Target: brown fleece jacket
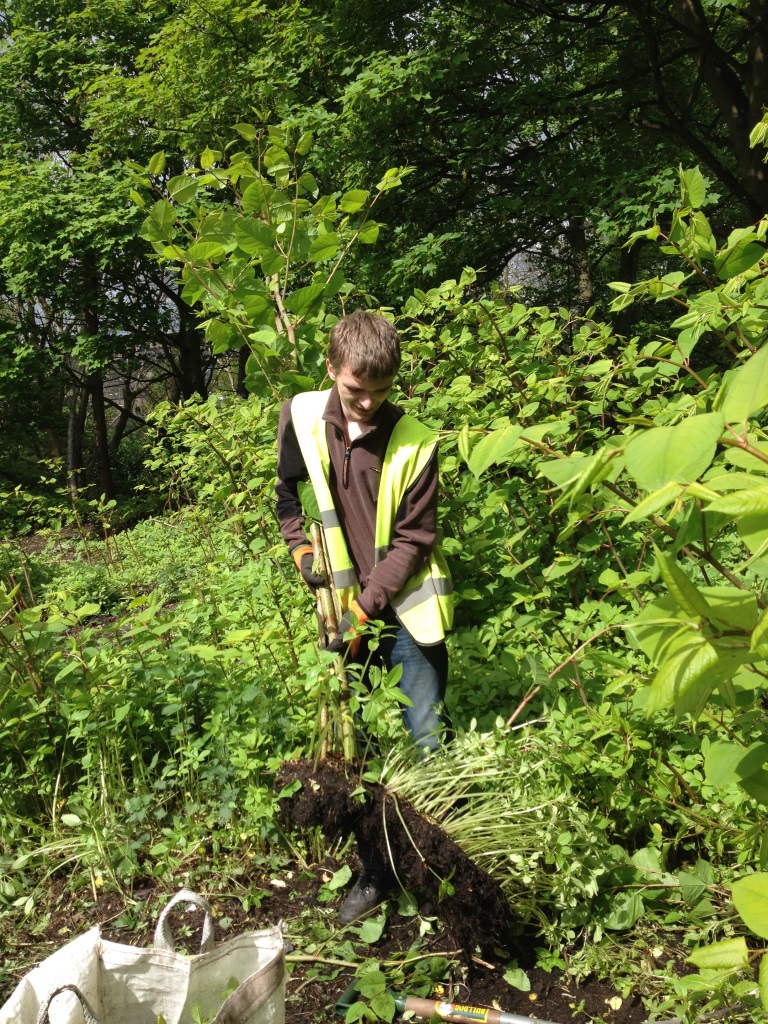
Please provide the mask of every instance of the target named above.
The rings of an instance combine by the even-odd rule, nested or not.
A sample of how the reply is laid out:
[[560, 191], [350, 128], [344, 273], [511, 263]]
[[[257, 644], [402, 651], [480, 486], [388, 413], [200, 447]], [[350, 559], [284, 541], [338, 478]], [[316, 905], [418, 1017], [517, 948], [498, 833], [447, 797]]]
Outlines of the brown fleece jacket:
[[[334, 385], [324, 414], [330, 459], [330, 490], [362, 592], [358, 599], [361, 608], [371, 618], [394, 619], [388, 602], [426, 561], [436, 542], [438, 483], [437, 457], [436, 452], [420, 476], [406, 493], [398, 509], [389, 551], [378, 565], [374, 565], [376, 509], [383, 460], [393, 428], [403, 412], [388, 401], [383, 403], [370, 423], [363, 425], [362, 434], [350, 443], [337, 389]], [[291, 550], [308, 542], [297, 487], [299, 482], [308, 480], [308, 473], [300, 450], [291, 416], [290, 399], [282, 408], [278, 427], [277, 512], [282, 535]]]

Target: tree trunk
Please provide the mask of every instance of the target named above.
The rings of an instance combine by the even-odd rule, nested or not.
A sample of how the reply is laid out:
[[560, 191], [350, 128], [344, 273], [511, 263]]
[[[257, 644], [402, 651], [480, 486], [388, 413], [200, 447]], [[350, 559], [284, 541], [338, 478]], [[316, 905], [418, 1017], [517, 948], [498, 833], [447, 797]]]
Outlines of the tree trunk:
[[178, 302], [179, 326], [177, 336], [179, 379], [179, 391], [181, 400], [187, 400], [197, 395], [204, 400], [208, 395], [203, 354], [203, 335], [184, 303]]
[[585, 222], [583, 218], [569, 219], [565, 232], [565, 237], [571, 252], [573, 266], [575, 271], [577, 292], [574, 304], [575, 310], [583, 315], [594, 303], [594, 289], [586, 237]]
[[729, 135], [752, 217], [759, 220], [768, 210], [768, 177], [762, 147], [751, 148], [749, 141], [750, 131], [761, 119], [764, 107], [768, 106], [768, 23], [768, 0], [750, 0], [746, 18], [750, 25], [748, 58], [740, 65], [717, 43], [700, 0], [674, 0], [672, 8], [701, 80], [720, 113]]
[[101, 494], [109, 501], [114, 497], [114, 488], [112, 479], [108, 435], [103, 388], [103, 376], [99, 369], [89, 374], [86, 385], [90, 397], [94, 432], [94, 450], [96, 461], [97, 478]]
[[82, 444], [88, 405], [88, 394], [78, 384], [73, 384], [72, 389], [69, 410], [67, 437], [67, 471], [68, 489], [73, 500], [77, 499], [79, 495], [80, 475], [83, 465], [83, 453]]
[[238, 357], [238, 368], [236, 388], [236, 392], [239, 397], [244, 398], [248, 398], [248, 392], [245, 384], [247, 363], [250, 354], [250, 348], [245, 345], [239, 350]]

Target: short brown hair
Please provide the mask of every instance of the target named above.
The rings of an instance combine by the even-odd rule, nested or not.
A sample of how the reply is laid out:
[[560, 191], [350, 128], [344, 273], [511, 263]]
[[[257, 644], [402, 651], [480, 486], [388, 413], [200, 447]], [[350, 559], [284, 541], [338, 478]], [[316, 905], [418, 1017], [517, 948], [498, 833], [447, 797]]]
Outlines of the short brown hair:
[[400, 366], [401, 358], [399, 335], [393, 324], [383, 316], [363, 310], [358, 310], [339, 320], [331, 330], [328, 358], [335, 371], [339, 372], [345, 365], [355, 377], [373, 380], [394, 376]]

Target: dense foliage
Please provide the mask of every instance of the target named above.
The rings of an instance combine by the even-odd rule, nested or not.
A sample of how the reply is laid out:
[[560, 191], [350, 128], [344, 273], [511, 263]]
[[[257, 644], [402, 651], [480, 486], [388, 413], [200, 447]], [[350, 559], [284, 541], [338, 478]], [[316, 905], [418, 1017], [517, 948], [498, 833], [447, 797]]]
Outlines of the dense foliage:
[[[272, 778], [283, 759], [312, 754], [332, 732], [340, 685], [330, 657], [316, 650], [313, 610], [280, 540], [274, 513], [275, 429], [283, 398], [322, 383], [327, 332], [344, 309], [387, 302], [405, 343], [395, 401], [440, 432], [444, 542], [458, 597], [448, 700], [458, 737], [429, 767], [402, 760], [397, 678], [379, 674], [367, 691], [352, 677], [350, 703], [378, 744], [366, 771], [420, 804], [500, 880], [524, 923], [541, 934], [540, 963], [609, 974], [681, 1020], [727, 1007], [730, 1019], [761, 1020], [768, 1003], [768, 962], [753, 937], [768, 938], [768, 738], [766, 734], [768, 485], [766, 298], [768, 275], [763, 164], [762, 4], [492, 4], [481, 23], [471, 10], [412, 9], [335, 5], [264, 9], [223, 0], [197, 5], [27, 3], [8, 9], [0, 71], [14, 86], [0, 103], [6, 161], [0, 183], [0, 393], [3, 544], [0, 548], [0, 904], [4, 916], [33, 915], [50, 874], [63, 868], [115, 888], [249, 851], [317, 855], [320, 838], [280, 833]], [[692, 153], [705, 169], [667, 170]], [[700, 973], [675, 970], [675, 957], [689, 957]]]

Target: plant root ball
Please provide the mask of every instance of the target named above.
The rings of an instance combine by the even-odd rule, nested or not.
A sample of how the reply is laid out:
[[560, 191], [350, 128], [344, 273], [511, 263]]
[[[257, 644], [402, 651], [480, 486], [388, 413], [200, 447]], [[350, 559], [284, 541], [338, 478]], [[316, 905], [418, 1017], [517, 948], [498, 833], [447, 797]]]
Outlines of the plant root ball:
[[[296, 792], [281, 799], [280, 821], [285, 828], [302, 830], [319, 826], [330, 843], [354, 833], [356, 838], [375, 845], [402, 887], [424, 889], [427, 899], [457, 945], [469, 958], [475, 948], [507, 942], [513, 923], [510, 907], [499, 885], [484, 871], [476, 866], [440, 827], [417, 812], [409, 802], [385, 786], [362, 781], [357, 766], [340, 758], [326, 761], [293, 761], [283, 763], [277, 781], [278, 794], [297, 780], [302, 785]], [[454, 890], [442, 886], [445, 879]]]

